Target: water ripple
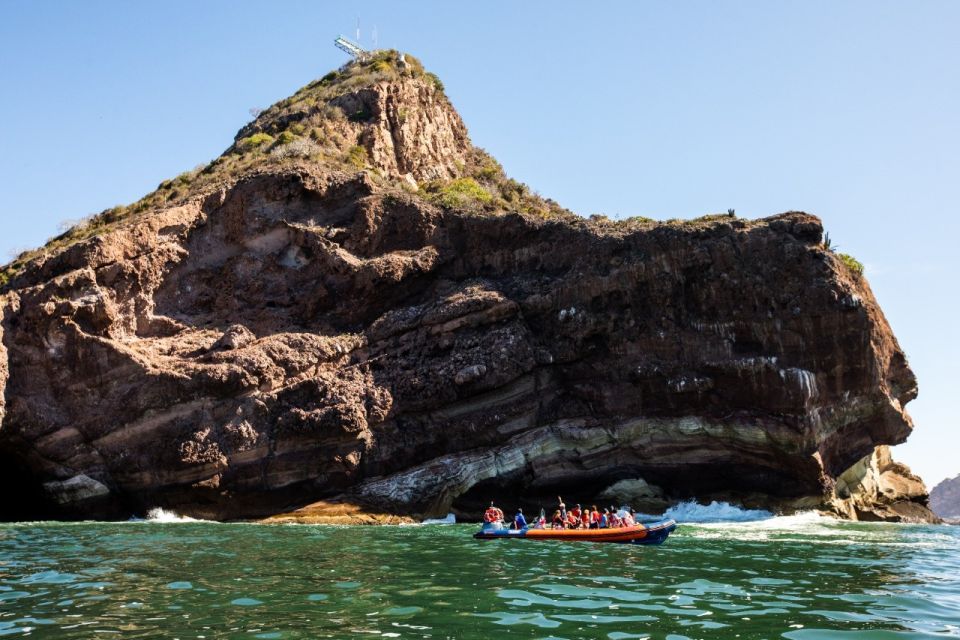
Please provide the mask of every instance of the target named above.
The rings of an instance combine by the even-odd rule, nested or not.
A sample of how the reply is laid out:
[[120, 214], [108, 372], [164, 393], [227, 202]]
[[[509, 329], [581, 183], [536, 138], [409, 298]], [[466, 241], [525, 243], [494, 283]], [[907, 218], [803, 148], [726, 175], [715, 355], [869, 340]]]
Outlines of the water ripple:
[[847, 523], [806, 518], [774, 519], [759, 522], [685, 525], [661, 548], [520, 541], [477, 542], [470, 538], [471, 526], [354, 528], [349, 527], [227, 525], [201, 522], [51, 523], [0, 525], [0, 636], [70, 638], [356, 638], [607, 638], [611, 640], [709, 638], [788, 638], [794, 640], [848, 640], [960, 637], [960, 528]]

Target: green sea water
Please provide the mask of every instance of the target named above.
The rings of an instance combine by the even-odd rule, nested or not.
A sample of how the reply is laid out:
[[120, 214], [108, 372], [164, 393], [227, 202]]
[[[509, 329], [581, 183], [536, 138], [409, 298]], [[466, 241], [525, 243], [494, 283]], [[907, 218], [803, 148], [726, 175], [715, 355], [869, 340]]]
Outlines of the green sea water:
[[41, 523], [0, 525], [0, 635], [39, 638], [495, 638], [701, 638], [880, 639], [960, 636], [960, 527], [847, 523], [803, 515], [737, 523], [682, 524], [662, 547], [582, 543], [472, 540], [473, 525], [387, 527], [281, 526], [195, 522]]

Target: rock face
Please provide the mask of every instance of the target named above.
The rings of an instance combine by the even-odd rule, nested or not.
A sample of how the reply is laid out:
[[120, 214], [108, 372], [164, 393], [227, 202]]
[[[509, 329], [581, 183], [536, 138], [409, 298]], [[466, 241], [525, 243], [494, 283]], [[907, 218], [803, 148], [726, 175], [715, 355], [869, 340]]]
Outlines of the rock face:
[[934, 522], [927, 504], [927, 490], [921, 479], [910, 472], [906, 466], [893, 461], [888, 446], [878, 446], [873, 453], [865, 457], [837, 478], [833, 501], [831, 505], [835, 512], [855, 520], [886, 520], [910, 522]]
[[[1, 516], [122, 517], [157, 506], [208, 518], [263, 517], [319, 500], [338, 500], [396, 514], [435, 515], [476, 506], [491, 495], [538, 504], [565, 492], [578, 498], [725, 499], [776, 509], [825, 508], [851, 518], [918, 519], [929, 517], [923, 484], [890, 459], [885, 446], [905, 441], [913, 426], [903, 408], [916, 394], [916, 381], [864, 279], [823, 248], [820, 220], [796, 211], [752, 222], [722, 216], [672, 225], [540, 218], [508, 212], [487, 216], [437, 206], [365, 171], [351, 173], [301, 160], [281, 167], [267, 166], [166, 208], [157, 209], [27, 266], [0, 297], [0, 474], [25, 489]], [[459, 116], [420, 82], [400, 81], [355, 90], [330, 102], [370, 114], [356, 133], [380, 176], [444, 179], [460, 176], [470, 147]]]
[[[377, 171], [389, 177], [411, 179], [415, 182], [456, 178], [461, 175], [472, 147], [465, 127], [459, 115], [432, 82], [420, 80], [406, 81], [381, 81], [340, 95], [329, 101], [329, 106], [340, 111], [347, 117], [333, 120], [325, 119], [324, 123], [335, 135], [363, 146]], [[274, 132], [279, 128], [277, 118], [268, 113], [242, 129], [236, 136], [237, 142], [255, 133]], [[321, 107], [305, 105], [282, 115], [282, 126], [310, 121]]]
[[951, 479], [946, 479], [935, 486], [930, 493], [930, 507], [936, 514], [942, 518], [954, 521], [960, 520], [960, 475]]

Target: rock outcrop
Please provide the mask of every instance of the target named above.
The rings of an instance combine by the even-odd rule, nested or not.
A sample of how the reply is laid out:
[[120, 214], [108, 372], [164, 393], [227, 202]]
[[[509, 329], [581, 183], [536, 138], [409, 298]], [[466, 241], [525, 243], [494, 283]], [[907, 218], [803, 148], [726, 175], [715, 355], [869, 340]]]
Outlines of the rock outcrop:
[[910, 522], [934, 522], [927, 504], [927, 491], [923, 481], [905, 466], [892, 460], [888, 446], [878, 446], [871, 455], [866, 456], [837, 478], [831, 506], [836, 513], [857, 520], [886, 520]]
[[[260, 163], [240, 176], [224, 176], [168, 205], [150, 208], [87, 239], [27, 262], [0, 299], [0, 465], [27, 488], [2, 516], [121, 517], [158, 506], [208, 518], [264, 517], [320, 500], [402, 515], [440, 515], [451, 509], [471, 510], [493, 495], [537, 505], [561, 493], [658, 501], [722, 498], [775, 509], [824, 508], [852, 518], [924, 519], [926, 489], [884, 447], [905, 441], [913, 426], [903, 406], [917, 395], [916, 381], [864, 279], [824, 247], [820, 220], [798, 211], [751, 222], [723, 215], [679, 223], [588, 221], [568, 216], [544, 217], [511, 211], [506, 193], [521, 193], [511, 180], [498, 189], [490, 164], [477, 168], [462, 121], [432, 82], [402, 74], [344, 90], [323, 103], [268, 112], [240, 134], [233, 153], [254, 135], [325, 118], [330, 108], [362, 114], [332, 124], [365, 150], [367, 167], [357, 172], [312, 156]], [[487, 209], [454, 206], [411, 187], [425, 180], [471, 180]], [[355, 507], [314, 509], [346, 518]]]
[[960, 475], [950, 479], [945, 479], [934, 487], [930, 492], [929, 500], [931, 509], [940, 517], [955, 522], [960, 522]]

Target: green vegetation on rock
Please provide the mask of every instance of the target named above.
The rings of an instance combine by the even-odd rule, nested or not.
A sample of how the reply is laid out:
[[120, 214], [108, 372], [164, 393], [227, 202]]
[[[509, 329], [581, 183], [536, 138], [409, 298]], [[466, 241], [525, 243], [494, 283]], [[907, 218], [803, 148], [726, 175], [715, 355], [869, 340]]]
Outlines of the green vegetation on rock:
[[[465, 167], [461, 168], [462, 172], [490, 195], [489, 199], [479, 196], [473, 200], [473, 209], [495, 214], [500, 213], [515, 212], [547, 219], [555, 218], [578, 219], [576, 215], [552, 200], [535, 193], [525, 184], [508, 177], [499, 162], [482, 149], [474, 147]], [[439, 185], [430, 185], [424, 191], [435, 192], [442, 190]], [[461, 184], [452, 189], [469, 189]]]
[[864, 272], [864, 265], [854, 257], [845, 253], [841, 253], [836, 250], [840, 247], [833, 244], [832, 240], [828, 232], [824, 232], [823, 238], [821, 246], [826, 251], [832, 253], [853, 273], [857, 276], [862, 276]]
[[844, 265], [854, 273], [859, 276], [864, 273], [864, 268], [863, 264], [851, 255], [844, 253], [837, 253], [836, 255]]
[[465, 177], [442, 183], [429, 183], [424, 189], [430, 200], [439, 205], [450, 209], [465, 208], [478, 203], [483, 204], [491, 202], [493, 198], [492, 194], [470, 177]]
[[360, 145], [355, 145], [348, 150], [346, 160], [349, 164], [358, 169], [362, 169], [367, 165], [368, 159], [368, 154], [366, 148]]
[[429, 72], [425, 74], [432, 82], [434, 86], [438, 91], [443, 92], [445, 91], [445, 87], [439, 77], [433, 73]]
[[257, 133], [242, 139], [237, 142], [237, 146], [243, 149], [254, 149], [266, 145], [272, 144], [275, 141], [273, 137], [265, 133]]

